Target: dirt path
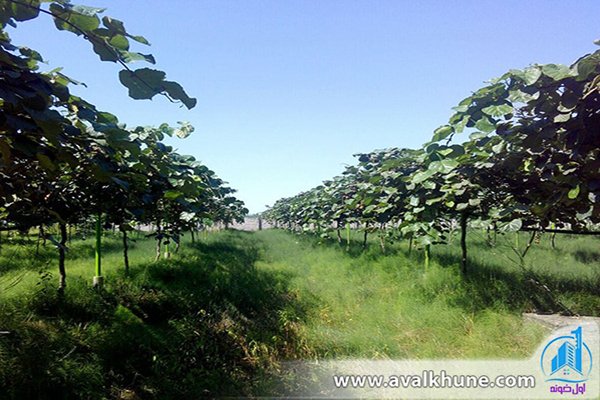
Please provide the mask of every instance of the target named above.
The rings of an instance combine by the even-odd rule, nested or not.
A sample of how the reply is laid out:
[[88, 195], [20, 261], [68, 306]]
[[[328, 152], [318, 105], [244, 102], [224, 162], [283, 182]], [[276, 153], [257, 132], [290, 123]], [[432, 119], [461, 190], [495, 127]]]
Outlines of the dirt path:
[[577, 316], [564, 316], [557, 314], [545, 315], [530, 313], [524, 313], [523, 316], [526, 320], [536, 322], [551, 329], [555, 329], [570, 325], [577, 324], [583, 322], [595, 322], [600, 325], [600, 318], [596, 317], [584, 316], [579, 317]]

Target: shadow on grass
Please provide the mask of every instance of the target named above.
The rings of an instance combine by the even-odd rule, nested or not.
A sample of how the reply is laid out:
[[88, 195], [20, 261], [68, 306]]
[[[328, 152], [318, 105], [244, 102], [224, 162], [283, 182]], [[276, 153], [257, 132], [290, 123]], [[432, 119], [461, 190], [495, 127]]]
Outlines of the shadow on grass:
[[[532, 311], [540, 313], [564, 313], [565, 309], [557, 302], [562, 294], [569, 293], [592, 298], [600, 296], [600, 286], [586, 279], [544, 274], [539, 272], [533, 273], [528, 269], [508, 269], [496, 264], [483, 264], [469, 258], [467, 268], [467, 274], [464, 278], [468, 296], [458, 301], [458, 305], [468, 309], [476, 309], [497, 306], [504, 307], [514, 311]], [[433, 259], [443, 266], [459, 266], [462, 258], [459, 254], [449, 253], [434, 254]], [[573, 310], [576, 312], [598, 314], [597, 303], [583, 304], [581, 310]]]
[[0, 389], [10, 398], [191, 398], [222, 396], [250, 396], [276, 379], [270, 368], [276, 360], [302, 357], [308, 351], [298, 334], [297, 322], [305, 316], [306, 309], [289, 290], [285, 279], [255, 268], [262, 250], [260, 242], [245, 232], [226, 232], [211, 242], [182, 246], [182, 254], [171, 259], [133, 267], [129, 275], [108, 277], [104, 289], [92, 290], [84, 279], [72, 279], [63, 297], [47, 284], [46, 290], [14, 302], [0, 309], [0, 330], [11, 331], [10, 335], [0, 338]]
[[577, 249], [573, 254], [574, 258], [578, 261], [584, 263], [596, 263], [600, 262], [600, 254], [599, 252], [588, 249]]

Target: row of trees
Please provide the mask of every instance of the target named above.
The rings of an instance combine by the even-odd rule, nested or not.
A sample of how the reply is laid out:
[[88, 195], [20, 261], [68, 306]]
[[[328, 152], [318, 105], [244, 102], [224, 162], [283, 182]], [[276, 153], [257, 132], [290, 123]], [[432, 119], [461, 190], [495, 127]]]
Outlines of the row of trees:
[[[60, 240], [55, 243], [59, 250], [60, 290], [64, 288], [66, 275], [64, 262], [67, 236], [67, 225], [96, 218], [97, 252], [96, 275], [100, 276], [100, 234], [104, 223], [116, 224], [123, 233], [123, 243], [127, 247], [127, 235], [132, 223], [152, 224], [157, 227], [156, 237], [159, 243], [164, 239], [177, 241], [182, 230], [193, 228], [209, 220], [227, 223], [242, 219], [247, 212], [242, 202], [233, 196], [234, 192], [208, 168], [189, 156], [180, 155], [162, 142], [165, 136], [187, 137], [194, 128], [185, 122], [174, 128], [166, 124], [157, 127], [138, 127], [131, 129], [120, 123], [115, 115], [98, 110], [94, 105], [70, 93], [69, 86], [79, 83], [61, 73], [60, 69], [44, 72], [38, 70], [43, 57], [31, 48], [14, 46], [4, 28], [46, 14], [51, 15], [58, 29], [72, 32], [90, 42], [95, 53], [104, 61], [116, 62], [124, 66], [118, 77], [133, 99], [148, 99], [160, 94], [189, 108], [195, 107], [196, 100], [189, 97], [178, 83], [166, 80], [164, 72], [147, 68], [132, 70], [127, 64], [140, 59], [154, 64], [153, 56], [129, 51], [130, 41], [148, 44], [145, 38], [129, 34], [121, 21], [105, 16], [100, 20], [99, 15], [104, 9], [73, 5], [66, 1], [0, 0], [0, 230], [23, 230], [55, 224], [60, 226]], [[43, 8], [41, 3], [49, 3], [48, 9]]]
[[[591, 226], [600, 222], [600, 50], [582, 57], [570, 66], [551, 64], [530, 66], [522, 70], [511, 70], [460, 102], [448, 123], [435, 131], [431, 140], [420, 149], [389, 149], [366, 154], [357, 154], [359, 165], [347, 167], [343, 174], [311, 190], [293, 197], [278, 200], [264, 215], [266, 219], [293, 229], [311, 230], [325, 234], [335, 229], [341, 242], [340, 228], [355, 223], [360, 224], [365, 233], [379, 231], [383, 248], [386, 228], [394, 227], [404, 237], [414, 240], [425, 249], [427, 260], [430, 244], [447, 243], [451, 232], [460, 227], [463, 253], [462, 272], [467, 272], [466, 228], [468, 223], [476, 222], [492, 231], [557, 231], [578, 233], [589, 232]], [[468, 140], [458, 145], [455, 135], [468, 134]], [[522, 256], [527, 252], [533, 236]]]

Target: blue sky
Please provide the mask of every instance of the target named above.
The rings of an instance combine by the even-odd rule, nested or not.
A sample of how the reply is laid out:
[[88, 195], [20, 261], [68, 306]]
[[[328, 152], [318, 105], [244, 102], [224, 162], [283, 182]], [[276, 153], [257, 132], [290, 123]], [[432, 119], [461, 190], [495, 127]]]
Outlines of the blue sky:
[[[179, 81], [190, 95], [198, 98], [198, 105], [191, 112], [158, 96], [152, 101], [132, 101], [118, 81], [118, 65], [99, 61], [88, 43], [70, 33], [57, 31], [46, 15], [8, 30], [15, 44], [38, 49], [49, 63], [48, 68], [64, 66], [64, 73], [88, 85], [72, 90], [102, 109], [115, 114], [130, 127], [190, 120], [197, 130], [188, 139], [168, 141], [182, 153], [195, 156], [233, 186], [252, 212], [259, 212], [279, 198], [294, 195], [342, 172], [345, 164], [355, 163], [351, 154], [392, 147], [417, 148], [430, 139], [433, 131], [448, 120], [452, 107], [489, 80], [513, 68], [522, 68], [537, 63], [569, 64], [581, 56], [597, 49], [592, 40], [600, 38], [600, 2], [594, 0], [566, 1], [545, 0], [461, 1], [439, 1], [257, 0], [221, 1], [209, 0], [155, 1], [72, 1], [76, 3], [107, 8], [104, 14], [122, 20], [130, 33], [147, 37], [152, 46], [132, 45], [132, 50], [155, 55], [156, 67], [167, 72], [167, 79]], [[139, 62], [133, 68], [152, 66]]]

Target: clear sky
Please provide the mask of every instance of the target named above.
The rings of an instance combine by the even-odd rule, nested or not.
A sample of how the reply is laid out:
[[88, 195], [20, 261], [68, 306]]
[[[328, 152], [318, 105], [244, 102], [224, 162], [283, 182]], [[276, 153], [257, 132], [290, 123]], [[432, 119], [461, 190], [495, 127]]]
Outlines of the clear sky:
[[[344, 164], [354, 164], [353, 154], [391, 147], [417, 148], [430, 139], [434, 129], [447, 122], [454, 106], [489, 80], [513, 68], [520, 69], [536, 63], [569, 63], [599, 48], [592, 43], [600, 37], [600, 3], [596, 0], [563, 1], [547, 0], [458, 1], [346, 0], [198, 0], [162, 1], [73, 0], [74, 3], [107, 8], [104, 14], [122, 20], [130, 33], [147, 37], [152, 47], [133, 43], [132, 50], [155, 55], [157, 68], [167, 71], [167, 79], [178, 81], [199, 103], [190, 111], [168, 102], [162, 95], [149, 102], [130, 99], [118, 80], [118, 65], [99, 61], [88, 43], [70, 33], [57, 31], [47, 15], [8, 30], [15, 43], [37, 49], [49, 62], [48, 68], [63, 66], [65, 74], [88, 85], [73, 91], [103, 110], [111, 112], [130, 127], [190, 120], [197, 130], [188, 139], [168, 141], [181, 153], [195, 156], [233, 186], [252, 212], [259, 212], [279, 198], [295, 195], [343, 172]], [[133, 68], [153, 67], [139, 61]]]

